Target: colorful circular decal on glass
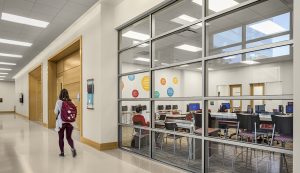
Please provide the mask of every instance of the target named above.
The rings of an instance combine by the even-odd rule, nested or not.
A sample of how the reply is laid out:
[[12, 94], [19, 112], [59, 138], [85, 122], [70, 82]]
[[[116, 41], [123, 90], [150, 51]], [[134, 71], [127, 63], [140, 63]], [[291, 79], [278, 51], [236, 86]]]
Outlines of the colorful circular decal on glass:
[[174, 89], [171, 87], [170, 86], [167, 90], [167, 94], [170, 98], [171, 97], [174, 95]]
[[165, 78], [161, 78], [160, 82], [162, 86], [163, 85], [166, 85], [166, 79]]
[[155, 91], [154, 96], [154, 98], [159, 98], [160, 96], [160, 95], [159, 91]]
[[149, 76], [145, 76], [142, 78], [141, 85], [142, 83], [142, 87], [145, 91], [149, 91], [150, 89], [150, 77]]
[[131, 81], [134, 81], [135, 79], [135, 75], [128, 75], [128, 79]]
[[173, 82], [176, 86], [178, 83], [179, 82], [177, 77], [173, 77]]
[[132, 91], [132, 96], [135, 98], [137, 98], [139, 95], [138, 89], [137, 91], [136, 89]]

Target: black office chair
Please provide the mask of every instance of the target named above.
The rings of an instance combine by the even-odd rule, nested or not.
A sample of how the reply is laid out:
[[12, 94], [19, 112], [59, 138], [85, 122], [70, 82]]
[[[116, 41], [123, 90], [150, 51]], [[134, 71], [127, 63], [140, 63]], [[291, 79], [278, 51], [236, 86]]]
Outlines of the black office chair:
[[[167, 139], [169, 138], [173, 139], [173, 143], [174, 147], [173, 146], [174, 154], [176, 153], [176, 146], [178, 138], [180, 141], [180, 148], [181, 146], [181, 140], [182, 136], [177, 135], [173, 134], [167, 134], [166, 137], [166, 145], [167, 143]], [[177, 124], [173, 122], [165, 122], [165, 126], [166, 130], [169, 130], [175, 132], [178, 130]], [[162, 150], [162, 146], [161, 144], [161, 148]]]
[[255, 115], [249, 115], [241, 114], [237, 114], [237, 118], [238, 122], [236, 136], [237, 134], [237, 140], [239, 136], [242, 141], [245, 137], [247, 139], [247, 143], [249, 138], [250, 139], [256, 143], [257, 143], [257, 131], [259, 128], [259, 116]]
[[[138, 147], [140, 151], [141, 148], [141, 140], [144, 138], [149, 137], [149, 131], [142, 129], [138, 128], [134, 128], [135, 133], [134, 133], [133, 137], [134, 136], [138, 137]], [[134, 125], [137, 126], [143, 126], [141, 122], [134, 122]]]

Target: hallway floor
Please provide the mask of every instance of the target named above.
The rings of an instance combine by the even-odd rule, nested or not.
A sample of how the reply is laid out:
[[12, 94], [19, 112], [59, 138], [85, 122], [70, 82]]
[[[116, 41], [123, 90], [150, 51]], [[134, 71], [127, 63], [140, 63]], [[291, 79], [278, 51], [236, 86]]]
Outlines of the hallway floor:
[[167, 166], [121, 150], [114, 150], [105, 152], [101, 152], [94, 149], [75, 140], [75, 145], [78, 151], [78, 155], [76, 158], [72, 158], [70, 150], [65, 141], [65, 149], [66, 157], [62, 158], [59, 157], [58, 137], [55, 131], [47, 129], [38, 124], [29, 121], [13, 114], [1, 114], [0, 117], [0, 173], [81, 173], [93, 173], [97, 172], [108, 173], [147, 173], [151, 172], [156, 173], [178, 173], [183, 171]]

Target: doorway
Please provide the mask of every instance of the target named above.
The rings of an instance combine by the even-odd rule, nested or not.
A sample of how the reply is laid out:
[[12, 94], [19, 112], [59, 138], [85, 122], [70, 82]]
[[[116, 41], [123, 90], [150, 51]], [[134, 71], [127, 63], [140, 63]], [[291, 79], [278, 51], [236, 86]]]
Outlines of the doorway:
[[[265, 84], [263, 83], [253, 83], [255, 84], [250, 84], [250, 95], [253, 96], [264, 96], [265, 94]], [[257, 105], [262, 105], [266, 104], [264, 102], [264, 100], [251, 100], [251, 106], [254, 110], [254, 106]]]
[[[241, 84], [238, 84], [234, 85], [230, 85], [230, 96], [242, 96], [242, 86]], [[231, 112], [241, 111], [242, 109], [242, 100], [230, 100], [231, 110]]]
[[38, 67], [29, 73], [29, 120], [41, 123], [43, 123], [43, 112], [42, 89], [42, 72], [41, 67], [43, 66], [40, 66]]
[[82, 103], [81, 99], [82, 93], [81, 89], [82, 83], [81, 77], [82, 73], [81, 64], [81, 38], [80, 38], [69, 45], [54, 56], [48, 60], [48, 108], [49, 106], [48, 115], [48, 128], [54, 128], [55, 126], [56, 116], [53, 111], [61, 90], [64, 88], [68, 90], [70, 98], [74, 104], [77, 108], [77, 116], [76, 121], [74, 124], [74, 128], [80, 131], [80, 134], [82, 134], [82, 127], [81, 123], [82, 117], [81, 118], [82, 113], [81, 109], [82, 107]]

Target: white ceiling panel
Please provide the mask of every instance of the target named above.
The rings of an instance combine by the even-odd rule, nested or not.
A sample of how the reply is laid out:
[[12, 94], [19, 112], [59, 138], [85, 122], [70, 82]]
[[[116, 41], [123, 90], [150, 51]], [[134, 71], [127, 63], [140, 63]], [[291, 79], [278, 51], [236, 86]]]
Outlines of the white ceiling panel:
[[17, 63], [17, 66], [9, 66], [14, 69], [9, 72], [8, 78], [10, 79], [21, 69], [52, 42], [57, 37], [94, 4], [99, 0], [0, 0], [0, 13], [4, 12], [22, 16], [45, 21], [50, 23], [47, 28], [41, 28], [0, 20], [0, 38], [4, 38], [14, 40], [33, 43], [32, 47], [25, 47], [10, 45], [0, 44], [0, 52], [14, 54], [20, 54], [24, 57], [20, 59], [17, 58], [0, 57], [0, 61]]

